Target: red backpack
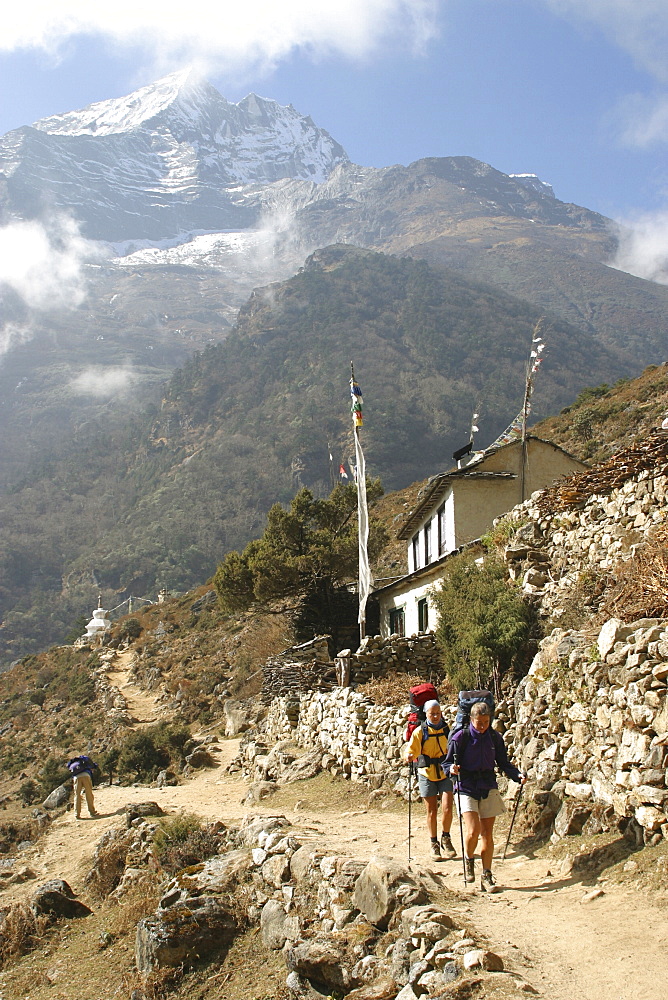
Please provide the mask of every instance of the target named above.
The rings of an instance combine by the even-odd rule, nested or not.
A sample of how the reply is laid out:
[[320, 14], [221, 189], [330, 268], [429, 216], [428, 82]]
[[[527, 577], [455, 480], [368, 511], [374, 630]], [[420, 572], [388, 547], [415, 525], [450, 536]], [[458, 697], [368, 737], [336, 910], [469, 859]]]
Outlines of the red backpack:
[[428, 701], [433, 700], [438, 700], [438, 694], [436, 689], [432, 683], [424, 683], [410, 688], [410, 713], [408, 717], [407, 726], [405, 734], [405, 741], [409, 741], [414, 730], [420, 726], [426, 719], [424, 708], [424, 704]]

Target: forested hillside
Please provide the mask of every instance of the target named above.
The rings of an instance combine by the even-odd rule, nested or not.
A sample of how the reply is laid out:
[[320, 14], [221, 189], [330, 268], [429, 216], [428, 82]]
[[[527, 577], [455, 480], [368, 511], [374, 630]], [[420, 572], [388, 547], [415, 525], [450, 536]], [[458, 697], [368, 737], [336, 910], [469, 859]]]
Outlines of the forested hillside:
[[567, 406], [584, 386], [630, 374], [617, 354], [570, 325], [542, 316], [527, 304], [452, 275], [437, 274], [421, 261], [394, 258], [346, 246], [319, 250], [292, 280], [255, 291], [226, 342], [203, 350], [172, 377], [161, 404], [108, 435], [82, 436], [66, 457], [40, 465], [3, 498], [1, 547], [2, 657], [6, 661], [60, 639], [101, 592], [106, 606], [113, 607], [130, 594], [151, 596], [161, 587], [182, 592], [208, 578], [223, 555], [261, 534], [267, 509], [276, 501], [286, 502], [303, 483], [322, 495], [330, 490], [330, 466], [350, 465], [352, 453], [348, 384], [351, 359], [365, 396], [364, 440], [369, 473], [382, 479], [386, 489], [396, 489], [450, 466], [452, 450], [466, 441], [473, 409], [480, 411], [478, 446], [485, 446], [515, 416], [522, 399], [525, 366], [532, 331], [540, 320], [548, 349], [534, 401], [534, 415], [545, 415]]

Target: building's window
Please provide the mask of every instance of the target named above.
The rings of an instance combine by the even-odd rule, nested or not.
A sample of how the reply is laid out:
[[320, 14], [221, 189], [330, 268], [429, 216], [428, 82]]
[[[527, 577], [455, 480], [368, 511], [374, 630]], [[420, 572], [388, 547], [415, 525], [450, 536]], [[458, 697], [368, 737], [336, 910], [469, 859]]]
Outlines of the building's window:
[[431, 560], [431, 520], [424, 527], [424, 543], [425, 565], [428, 565]]
[[438, 555], [441, 556], [445, 554], [446, 544], [446, 530], [445, 507], [445, 503], [437, 510], [437, 523], [438, 545]]
[[418, 600], [417, 604], [418, 616], [418, 630], [421, 632], [426, 632], [429, 628], [429, 617], [428, 602], [426, 598]]
[[419, 553], [419, 533], [413, 536], [412, 543], [413, 570], [417, 570], [420, 566]]
[[390, 609], [389, 620], [390, 634], [395, 634], [401, 636], [405, 636], [405, 611], [404, 607]]

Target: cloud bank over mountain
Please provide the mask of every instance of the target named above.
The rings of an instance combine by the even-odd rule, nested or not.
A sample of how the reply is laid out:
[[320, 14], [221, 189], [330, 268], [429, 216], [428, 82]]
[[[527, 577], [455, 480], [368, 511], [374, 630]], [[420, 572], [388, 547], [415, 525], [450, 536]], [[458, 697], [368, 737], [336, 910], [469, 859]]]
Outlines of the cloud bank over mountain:
[[339, 0], [335, 3], [304, 4], [301, 0], [285, 0], [280, 4], [267, 0], [248, 0], [243, 4], [212, 5], [205, 0], [194, 0], [189, 5], [152, 0], [139, 5], [122, 0], [114, 4], [82, 4], [76, 0], [62, 0], [56, 6], [40, 0], [32, 0], [6, 10], [1, 19], [0, 50], [40, 49], [56, 56], [66, 56], [66, 43], [81, 36], [100, 36], [118, 45], [141, 49], [153, 62], [154, 71], [192, 63], [209, 72], [247, 71], [251, 67], [269, 67], [301, 48], [318, 58], [332, 53], [361, 60], [390, 39], [417, 50], [435, 34], [438, 0]]

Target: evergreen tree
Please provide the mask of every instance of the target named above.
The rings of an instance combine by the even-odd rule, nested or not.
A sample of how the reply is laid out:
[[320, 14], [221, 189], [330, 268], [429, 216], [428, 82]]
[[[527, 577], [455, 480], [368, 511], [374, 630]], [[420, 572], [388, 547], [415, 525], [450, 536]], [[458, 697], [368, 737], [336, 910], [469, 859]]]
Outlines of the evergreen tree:
[[[356, 577], [358, 556], [357, 515], [357, 497], [355, 484], [338, 484], [327, 499], [316, 498], [308, 488], [301, 489], [292, 500], [288, 509], [276, 503], [269, 511], [265, 532], [261, 538], [253, 541], [241, 552], [230, 552], [218, 567], [213, 581], [223, 609], [232, 612], [245, 609], [254, 601], [264, 602], [275, 598], [304, 595], [311, 608], [317, 608], [312, 620], [322, 628], [335, 633], [340, 589], [344, 583]], [[370, 517], [369, 554], [372, 560], [379, 555], [387, 541], [387, 529], [376, 519]], [[383, 491], [379, 480], [367, 481], [367, 497], [370, 504], [381, 496]]]
[[529, 637], [532, 618], [531, 609], [507, 581], [504, 566], [497, 558], [488, 555], [482, 564], [477, 563], [473, 555], [457, 557], [450, 563], [439, 588], [432, 591], [439, 618], [435, 636], [442, 650], [445, 669], [454, 685], [461, 688], [493, 687], [498, 698], [501, 678], [510, 667], [515, 656]]

